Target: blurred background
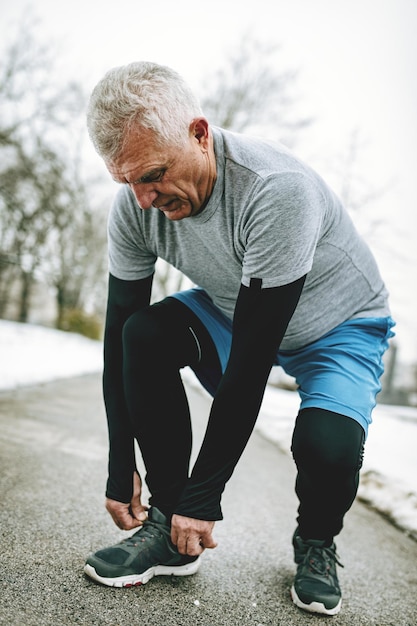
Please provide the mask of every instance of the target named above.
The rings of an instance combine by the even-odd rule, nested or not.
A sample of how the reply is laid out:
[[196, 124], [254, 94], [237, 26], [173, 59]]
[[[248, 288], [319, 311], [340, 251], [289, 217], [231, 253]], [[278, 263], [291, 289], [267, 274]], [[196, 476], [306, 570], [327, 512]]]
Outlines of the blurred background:
[[[136, 60], [150, 60], [169, 65], [181, 73], [197, 92], [210, 123], [282, 141], [316, 169], [342, 198], [361, 232], [373, 249], [388, 287], [397, 334], [387, 356], [382, 400], [387, 403], [417, 405], [416, 242], [417, 90], [417, 3], [413, 0], [257, 0], [249, 3], [236, 0], [160, 0], [156, 3], [122, 0], [112, 4], [83, 0], [69, 2], [0, 0], [0, 319], [41, 324], [101, 339], [107, 283], [106, 228], [107, 213], [117, 189], [89, 142], [85, 126], [85, 111], [89, 93], [108, 68]], [[157, 298], [186, 284], [186, 278], [160, 262], [153, 297]]]

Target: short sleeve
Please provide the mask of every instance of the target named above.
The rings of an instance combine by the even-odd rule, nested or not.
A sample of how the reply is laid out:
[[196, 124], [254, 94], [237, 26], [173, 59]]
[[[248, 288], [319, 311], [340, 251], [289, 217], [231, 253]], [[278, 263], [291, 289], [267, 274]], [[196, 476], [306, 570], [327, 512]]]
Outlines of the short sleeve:
[[325, 198], [316, 183], [303, 173], [297, 172], [285, 172], [262, 179], [254, 190], [244, 215], [244, 220], [241, 226], [245, 249], [243, 262], [242, 283], [248, 287], [252, 278], [262, 279], [262, 287], [276, 287], [293, 282], [309, 272], [312, 268], [314, 255], [321, 232], [326, 210]]
[[124, 280], [136, 280], [145, 278], [153, 273], [157, 256], [146, 247], [141, 227], [140, 211], [133, 196], [127, 186], [123, 186], [119, 191], [115, 199], [110, 212], [108, 222], [108, 246], [109, 272], [117, 278]]

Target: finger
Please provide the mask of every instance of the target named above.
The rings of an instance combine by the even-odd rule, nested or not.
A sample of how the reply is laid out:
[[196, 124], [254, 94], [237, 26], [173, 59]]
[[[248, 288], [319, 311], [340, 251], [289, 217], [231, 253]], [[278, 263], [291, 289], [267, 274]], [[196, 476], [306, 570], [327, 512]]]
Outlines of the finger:
[[217, 542], [213, 539], [212, 534], [208, 536], [202, 537], [200, 540], [200, 544], [206, 549], [213, 549], [217, 547]]
[[136, 470], [133, 474], [133, 489], [134, 495], [140, 498], [141, 493], [142, 489], [142, 482], [140, 477]]
[[136, 517], [129, 516], [129, 517], [119, 521], [117, 524], [120, 529], [125, 530], [131, 530], [135, 528], [139, 527], [143, 525], [143, 522], [135, 518]]
[[213, 548], [217, 545], [210, 536], [210, 538], [204, 538], [198, 533], [194, 533], [192, 534], [185, 534], [183, 539], [180, 535], [177, 545], [179, 552], [191, 556], [198, 556], [202, 554], [206, 548]]
[[183, 554], [190, 556], [199, 556], [204, 552], [204, 548], [200, 541], [199, 537], [188, 537], [185, 545]]
[[116, 512], [111, 512], [113, 520], [118, 527], [123, 530], [130, 530], [137, 527], [142, 525], [143, 522], [132, 516], [129, 511], [118, 511]]
[[134, 518], [143, 524], [147, 519], [148, 518], [147, 513], [147, 507], [141, 506], [132, 506], [131, 509], [131, 514], [133, 518]]
[[187, 554], [187, 538], [185, 534], [181, 532], [180, 532], [175, 535], [175, 542], [173, 542], [176, 546], [179, 553], [185, 555]]

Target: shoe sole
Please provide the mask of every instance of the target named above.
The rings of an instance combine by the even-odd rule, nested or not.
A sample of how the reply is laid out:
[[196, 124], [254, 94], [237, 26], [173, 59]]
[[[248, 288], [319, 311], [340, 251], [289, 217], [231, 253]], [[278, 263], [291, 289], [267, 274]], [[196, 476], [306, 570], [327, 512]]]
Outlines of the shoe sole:
[[170, 566], [160, 565], [154, 566], [142, 573], [113, 578], [101, 577], [96, 571], [94, 567], [87, 563], [84, 568], [84, 573], [97, 582], [110, 587], [122, 587], [126, 588], [144, 585], [155, 576], [188, 576], [196, 573], [200, 566], [202, 558], [198, 557], [195, 561], [181, 566]]
[[332, 616], [338, 614], [341, 608], [342, 603], [342, 599], [340, 599], [337, 605], [333, 608], [326, 608], [324, 604], [320, 602], [316, 601], [309, 604], [306, 604], [301, 601], [296, 592], [294, 586], [292, 586], [291, 591], [291, 596], [294, 604], [300, 608], [312, 613], [316, 613], [330, 615]]

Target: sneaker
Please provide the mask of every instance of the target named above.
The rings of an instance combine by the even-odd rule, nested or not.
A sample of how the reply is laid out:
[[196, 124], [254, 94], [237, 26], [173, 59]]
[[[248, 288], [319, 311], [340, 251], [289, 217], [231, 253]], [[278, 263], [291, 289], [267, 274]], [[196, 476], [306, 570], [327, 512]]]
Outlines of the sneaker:
[[170, 539], [170, 527], [166, 517], [156, 508], [152, 507], [149, 512], [148, 519], [138, 531], [130, 537], [113, 546], [100, 550], [88, 557], [83, 571], [94, 580], [105, 585], [115, 587], [129, 587], [143, 585], [156, 575], [166, 575], [185, 576], [193, 574], [199, 569], [201, 558], [181, 555]]
[[334, 543], [330, 546], [325, 546], [326, 541], [316, 540], [303, 540], [296, 532], [293, 537], [294, 555], [297, 566], [297, 571], [291, 591], [293, 602], [299, 607], [310, 612], [331, 615], [336, 615], [340, 610], [342, 602], [340, 589], [336, 571], [336, 564], [343, 566], [339, 561], [336, 552], [336, 547]]

